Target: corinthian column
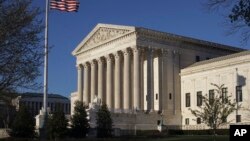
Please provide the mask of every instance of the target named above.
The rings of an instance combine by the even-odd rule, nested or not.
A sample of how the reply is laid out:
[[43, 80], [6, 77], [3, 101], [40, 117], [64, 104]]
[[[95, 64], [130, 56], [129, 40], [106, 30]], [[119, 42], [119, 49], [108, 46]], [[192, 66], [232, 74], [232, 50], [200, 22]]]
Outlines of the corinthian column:
[[148, 54], [148, 62], [147, 60], [148, 64], [147, 63], [148, 67], [147, 65], [148, 69], [148, 87], [147, 85], [148, 89], [148, 98], [150, 111], [154, 111], [154, 88], [153, 79], [154, 81], [153, 76], [153, 72], [154, 74], [153, 69], [153, 50], [150, 48], [149, 47]]
[[128, 112], [130, 108], [130, 54], [128, 50], [126, 50], [122, 53], [124, 53], [124, 81], [123, 85], [124, 84], [123, 89], [124, 99], [123, 97], [124, 103], [123, 101], [124, 105], [124, 112]]
[[84, 65], [84, 97], [83, 101], [87, 106], [89, 103], [89, 65], [90, 64], [86, 63]]
[[107, 62], [107, 76], [106, 80], [107, 78], [106, 89], [106, 100], [108, 108], [112, 108], [112, 59], [110, 55], [109, 54], [106, 58]]
[[97, 87], [96, 79], [97, 79], [96, 75], [97, 73], [96, 72], [97, 68], [96, 67], [96, 63], [94, 59], [91, 63], [91, 101], [89, 102], [93, 102], [94, 99], [96, 94], [97, 94], [97, 88], [96, 85]]
[[134, 108], [139, 110], [140, 106], [140, 65], [139, 52], [138, 48], [133, 48], [133, 50], [134, 64], [133, 62], [134, 66], [133, 69], [134, 69], [133, 73], [134, 71], [133, 82], [134, 82], [133, 93], [134, 94], [133, 97], [134, 100], [133, 107]]
[[121, 108], [121, 101], [120, 103], [121, 95], [121, 73], [120, 64], [121, 66], [120, 58], [120, 54], [118, 51], [115, 55], [115, 91], [114, 95], [115, 99], [115, 103], [114, 107], [116, 112], [119, 112]]
[[77, 87], [78, 91], [78, 100], [82, 102], [83, 100], [83, 72], [82, 65], [80, 65], [77, 67], [78, 71], [78, 89]]
[[104, 92], [102, 91], [104, 91], [103, 87], [104, 85], [103, 76], [104, 78], [103, 73], [103, 63], [104, 63], [102, 58], [99, 58], [98, 63], [98, 98], [100, 98], [103, 103], [104, 101]]

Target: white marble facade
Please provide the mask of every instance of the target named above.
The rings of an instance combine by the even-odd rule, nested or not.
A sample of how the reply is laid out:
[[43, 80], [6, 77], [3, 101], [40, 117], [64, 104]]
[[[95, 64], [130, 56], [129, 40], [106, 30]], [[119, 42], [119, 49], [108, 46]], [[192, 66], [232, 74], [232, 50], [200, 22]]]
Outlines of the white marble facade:
[[[236, 100], [236, 87], [240, 86], [242, 90], [242, 99], [238, 103], [242, 108], [233, 112], [228, 118], [227, 121], [231, 123], [250, 123], [249, 116], [250, 118], [250, 103], [249, 105], [250, 97], [250, 54], [250, 50], [226, 56], [220, 57], [205, 61], [196, 63], [186, 68], [181, 70], [181, 98], [182, 120], [182, 125], [197, 125], [204, 126], [201, 124], [197, 123], [196, 118], [190, 112], [189, 108], [193, 109], [197, 109], [197, 93], [201, 93], [204, 96], [209, 95], [209, 90], [215, 89], [215, 87], [211, 85], [211, 83], [215, 84], [220, 85], [224, 84], [225, 94], [229, 96], [232, 100]], [[186, 105], [186, 94], [190, 92], [190, 106]], [[236, 122], [236, 115], [240, 116], [240, 120]]]
[[76, 65], [78, 72], [77, 97], [71, 99], [83, 101], [86, 104], [92, 103], [95, 96], [101, 99], [102, 103], [106, 103], [113, 113], [127, 114], [144, 111], [150, 114], [163, 114], [165, 124], [172, 125], [181, 125], [181, 96], [180, 69], [187, 67], [197, 61], [229, 54], [241, 51], [241, 49], [223, 45], [176, 35], [171, 34], [138, 27], [113, 25], [107, 24], [98, 24], [84, 39], [76, 48], [72, 53], [76, 58]]

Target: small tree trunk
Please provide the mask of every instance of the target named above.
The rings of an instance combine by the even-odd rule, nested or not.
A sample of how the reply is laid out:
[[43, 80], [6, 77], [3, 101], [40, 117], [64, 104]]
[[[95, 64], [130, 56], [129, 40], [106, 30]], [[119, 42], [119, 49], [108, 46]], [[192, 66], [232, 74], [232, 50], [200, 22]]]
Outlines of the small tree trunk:
[[213, 141], [216, 141], [216, 125], [214, 125], [213, 130]]

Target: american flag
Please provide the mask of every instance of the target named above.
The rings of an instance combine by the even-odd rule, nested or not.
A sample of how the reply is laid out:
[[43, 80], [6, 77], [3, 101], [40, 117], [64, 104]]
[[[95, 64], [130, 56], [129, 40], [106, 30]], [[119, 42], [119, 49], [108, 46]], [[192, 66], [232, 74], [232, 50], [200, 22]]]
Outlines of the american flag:
[[76, 0], [51, 0], [50, 3], [50, 7], [51, 9], [55, 9], [63, 11], [72, 12], [77, 12], [77, 11], [79, 7], [79, 2]]

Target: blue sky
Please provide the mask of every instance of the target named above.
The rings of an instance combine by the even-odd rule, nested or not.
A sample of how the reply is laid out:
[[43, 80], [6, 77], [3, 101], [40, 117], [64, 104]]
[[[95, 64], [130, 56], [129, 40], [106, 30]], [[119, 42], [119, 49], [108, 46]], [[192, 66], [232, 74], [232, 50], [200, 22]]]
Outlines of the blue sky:
[[[176, 34], [200, 39], [223, 44], [240, 47], [248, 49], [247, 45], [242, 46], [238, 35], [227, 36], [226, 34], [227, 28], [223, 25], [224, 19], [223, 15], [216, 13], [209, 13], [205, 10], [201, 0], [80, 0], [80, 5], [78, 13], [68, 13], [55, 10], [51, 10], [49, 14], [49, 46], [54, 47], [50, 50], [49, 57], [49, 93], [57, 93], [65, 96], [69, 96], [71, 92], [76, 91], [77, 83], [77, 74], [75, 58], [71, 53], [74, 49], [93, 28], [99, 23], [126, 25], [143, 27]], [[33, 5], [39, 7], [44, 10], [45, 8], [45, 0], [34, 0]], [[37, 81], [43, 84], [43, 76], [40, 76]], [[43, 75], [43, 68], [40, 69]], [[42, 90], [38, 90], [37, 92], [42, 92]]]

